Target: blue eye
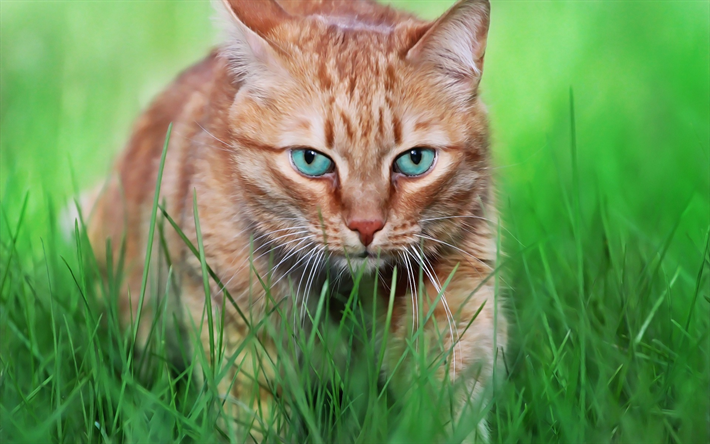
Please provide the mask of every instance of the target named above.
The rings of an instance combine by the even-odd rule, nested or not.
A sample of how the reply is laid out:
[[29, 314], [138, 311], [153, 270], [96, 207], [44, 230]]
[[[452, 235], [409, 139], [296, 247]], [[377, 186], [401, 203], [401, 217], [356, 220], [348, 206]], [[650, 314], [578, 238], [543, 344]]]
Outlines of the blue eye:
[[396, 172], [399, 172], [407, 176], [419, 176], [427, 172], [432, 166], [436, 157], [436, 153], [434, 149], [426, 148], [414, 148], [402, 154], [395, 159], [394, 168]]
[[306, 149], [295, 149], [290, 152], [292, 162], [296, 169], [303, 174], [309, 176], [316, 177], [324, 175], [333, 171], [334, 163], [330, 158], [314, 150]]

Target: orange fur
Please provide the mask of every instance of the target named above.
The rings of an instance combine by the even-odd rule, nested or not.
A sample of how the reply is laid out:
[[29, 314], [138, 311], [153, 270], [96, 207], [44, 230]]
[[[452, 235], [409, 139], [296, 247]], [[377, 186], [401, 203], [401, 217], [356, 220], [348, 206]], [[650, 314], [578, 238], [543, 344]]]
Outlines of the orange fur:
[[[99, 250], [109, 236], [117, 243], [125, 232], [129, 272], [122, 307], [126, 320], [137, 305], [152, 199], [163, 140], [169, 123], [174, 123], [162, 184], [161, 201], [189, 238], [196, 244], [191, 198], [196, 191], [206, 258], [240, 307], [258, 321], [265, 311], [264, 289], [254, 283], [254, 272], [265, 275], [273, 271], [276, 280], [285, 273], [296, 283], [303, 274], [314, 275], [312, 289], [316, 289], [326, 266], [346, 268], [346, 251], [357, 268], [388, 270], [396, 265], [418, 277], [417, 256], [427, 262], [426, 284], [428, 295], [437, 295], [438, 281], [444, 282], [456, 263], [461, 266], [434, 311], [435, 322], [422, 326], [433, 339], [441, 328], [455, 354], [450, 370], [478, 400], [491, 381], [496, 344], [502, 348], [506, 343], [506, 323], [502, 315], [494, 321], [493, 279], [481, 283], [494, 269], [496, 212], [492, 202], [487, 117], [478, 93], [489, 20], [487, 0], [462, 0], [432, 24], [367, 0], [224, 0], [230, 39], [205, 59], [182, 74], [140, 118], [109, 185], [96, 202], [88, 230]], [[204, 298], [199, 261], [190, 254], [175, 233], [167, 229], [167, 240], [180, 284], [181, 313], [196, 326], [203, 321]], [[396, 300], [387, 360], [390, 370], [406, 347], [406, 338], [416, 320], [410, 286]], [[296, 172], [289, 159], [289, 149], [305, 146], [326, 154], [335, 162], [335, 172], [317, 179]], [[395, 156], [420, 145], [438, 150], [433, 170], [420, 177], [407, 177], [392, 170]], [[225, 347], [235, 350], [247, 329], [231, 305], [226, 304]], [[247, 364], [230, 394], [241, 398], [268, 374], [252, 375]], [[367, 247], [350, 224], [354, 220], [383, 222]], [[270, 291], [288, 300], [296, 312], [308, 295], [295, 297], [283, 278]], [[258, 252], [270, 252], [285, 263], [272, 269], [268, 255], [255, 254], [253, 268], [249, 266], [251, 240]], [[221, 290], [213, 285], [213, 308], [220, 310]], [[459, 336], [481, 305], [483, 309], [465, 335]], [[244, 360], [257, 359], [247, 349]], [[482, 422], [479, 433], [487, 434]]]

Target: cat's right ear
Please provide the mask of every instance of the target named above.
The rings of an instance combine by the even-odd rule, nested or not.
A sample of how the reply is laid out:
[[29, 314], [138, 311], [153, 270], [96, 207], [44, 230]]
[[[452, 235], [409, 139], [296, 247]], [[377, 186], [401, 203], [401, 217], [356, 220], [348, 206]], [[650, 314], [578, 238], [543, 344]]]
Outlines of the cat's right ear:
[[490, 5], [488, 0], [459, 0], [442, 16], [430, 25], [427, 29], [408, 51], [406, 55], [407, 60], [414, 63], [422, 63], [432, 67], [442, 75], [442, 80], [451, 87], [463, 87], [465, 91], [475, 91], [480, 81], [483, 69], [483, 65], [490, 19]]
[[224, 52], [232, 71], [238, 80], [247, 83], [251, 80], [264, 80], [270, 78], [274, 74], [282, 76], [285, 72], [281, 60], [284, 52], [273, 39], [273, 31], [281, 24], [294, 20], [275, 0], [222, 0], [224, 12], [228, 19], [227, 26], [230, 36]]

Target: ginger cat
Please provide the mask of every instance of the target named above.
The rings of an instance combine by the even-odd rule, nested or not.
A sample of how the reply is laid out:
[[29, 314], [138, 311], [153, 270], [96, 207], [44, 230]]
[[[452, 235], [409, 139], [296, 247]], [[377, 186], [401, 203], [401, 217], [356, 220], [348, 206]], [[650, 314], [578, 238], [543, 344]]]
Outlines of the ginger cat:
[[[399, 275], [384, 363], [384, 377], [393, 371], [414, 329], [422, 329], [427, 339], [443, 338], [451, 359], [437, 373], [461, 382], [454, 409], [459, 412], [468, 403], [481, 403], [491, 385], [497, 352], [507, 344], [507, 322], [495, 307], [492, 273], [496, 257], [496, 216], [489, 168], [489, 138], [486, 111], [478, 95], [489, 24], [489, 0], [460, 0], [435, 22], [428, 22], [369, 0], [224, 0], [224, 13], [230, 35], [225, 44], [179, 76], [141, 116], [109, 183], [87, 206], [92, 208], [88, 231], [98, 258], [106, 257], [102, 247], [109, 236], [116, 245], [125, 233], [128, 273], [120, 306], [126, 323], [137, 311], [155, 183], [168, 124], [173, 123], [159, 199], [193, 244], [197, 245], [192, 196], [196, 193], [206, 260], [241, 310], [256, 322], [265, 314], [266, 292], [254, 276], [271, 274], [271, 294], [275, 300], [285, 299], [289, 312], [302, 317], [302, 306], [319, 298], [326, 269], [338, 271], [365, 269], [365, 274], [386, 280], [396, 265]], [[173, 230], [166, 228], [166, 237], [180, 291], [178, 310], [187, 329], [205, 322], [205, 302], [201, 264]], [[260, 352], [246, 347], [219, 388], [224, 395], [247, 401], [270, 372], [251, 373]], [[247, 334], [247, 325], [230, 303], [224, 303], [222, 289], [210, 279], [214, 319], [219, 319], [224, 306], [224, 356], [229, 357]], [[469, 439], [489, 439], [484, 420]], [[199, 332], [205, 351], [211, 350], [207, 327]], [[427, 313], [433, 303], [433, 319], [423, 324], [421, 313]], [[453, 277], [440, 298], [436, 297], [456, 266]], [[276, 348], [264, 338], [266, 352]], [[424, 288], [417, 286], [421, 268]], [[386, 307], [390, 292], [382, 291]], [[146, 301], [143, 317], [151, 312]]]

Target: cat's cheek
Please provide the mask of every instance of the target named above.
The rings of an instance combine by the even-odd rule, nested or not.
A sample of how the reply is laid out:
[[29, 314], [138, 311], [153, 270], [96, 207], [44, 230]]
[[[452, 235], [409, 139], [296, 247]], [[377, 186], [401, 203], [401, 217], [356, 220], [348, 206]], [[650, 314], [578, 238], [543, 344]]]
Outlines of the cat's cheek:
[[339, 209], [336, 202], [337, 174], [328, 174], [322, 177], [316, 178], [307, 177], [296, 171], [287, 155], [277, 155], [277, 159], [272, 162], [269, 171], [276, 186], [274, 192], [288, 197], [294, 209], [305, 216], [314, 226], [321, 226], [320, 218], [330, 220], [335, 215], [339, 215]]

